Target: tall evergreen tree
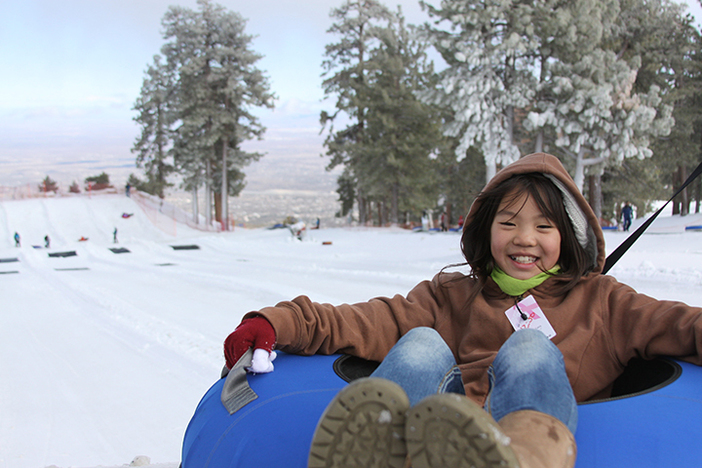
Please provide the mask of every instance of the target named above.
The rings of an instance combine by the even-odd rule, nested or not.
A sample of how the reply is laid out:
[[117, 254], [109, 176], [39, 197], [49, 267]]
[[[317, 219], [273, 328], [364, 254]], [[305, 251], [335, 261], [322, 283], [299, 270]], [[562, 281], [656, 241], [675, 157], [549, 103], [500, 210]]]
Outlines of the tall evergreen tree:
[[519, 158], [520, 154], [515, 137], [516, 109], [529, 106], [534, 90], [534, 50], [538, 43], [534, 33], [534, 5], [530, 2], [511, 0], [500, 1], [482, 0], [467, 2], [463, 0], [444, 0], [438, 8], [420, 1], [434, 22], [424, 29], [449, 67], [440, 72], [439, 86], [422, 94], [426, 102], [448, 108], [454, 117], [446, 123], [445, 133], [460, 140], [455, 152], [459, 162], [473, 145], [482, 151], [487, 169], [486, 178], [491, 179], [498, 166], [508, 164]]
[[170, 132], [173, 116], [172, 110], [174, 86], [173, 78], [168, 69], [161, 61], [161, 56], [155, 55], [152, 64], [147, 68], [140, 94], [135, 103], [133, 109], [139, 113], [133, 118], [141, 127], [141, 134], [137, 138], [131, 151], [137, 153], [136, 166], [145, 169], [146, 179], [142, 184], [140, 188], [163, 199], [165, 189], [173, 184], [168, 183], [168, 176], [175, 170], [167, 152], [171, 137]]
[[337, 95], [337, 111], [333, 116], [322, 112], [322, 123], [332, 122], [340, 111], [354, 119], [350, 125], [338, 132], [331, 130], [325, 143], [328, 155], [332, 157], [330, 168], [342, 164], [345, 169], [339, 180], [339, 191], [346, 210], [354, 205], [343, 197], [356, 196], [362, 223], [368, 219], [371, 203], [378, 207], [379, 223], [400, 223], [400, 212], [421, 210], [434, 205], [437, 195], [429, 180], [432, 169], [431, 157], [441, 137], [436, 110], [418, 100], [415, 94], [433, 78], [433, 68], [426, 56], [427, 45], [417, 40], [405, 23], [400, 9], [394, 14], [375, 1], [345, 2], [341, 8], [331, 13], [340, 20], [329, 30], [343, 35], [340, 42], [327, 46], [325, 92]]
[[[325, 140], [326, 154], [332, 158], [327, 169], [344, 166], [343, 180], [339, 180], [340, 196], [354, 195], [357, 199], [360, 222], [365, 223], [367, 219], [368, 195], [361, 184], [361, 179], [356, 172], [356, 162], [362, 155], [362, 148], [365, 137], [366, 116], [368, 103], [368, 50], [378, 45], [378, 30], [388, 27], [392, 19], [392, 13], [383, 5], [375, 0], [346, 0], [340, 7], [332, 10], [330, 16], [336, 21], [326, 32], [340, 36], [339, 42], [327, 44], [325, 48], [325, 59], [322, 64], [325, 78], [322, 84], [326, 96], [336, 96], [336, 111], [330, 114], [325, 111], [321, 112], [320, 121], [325, 128], [329, 124], [328, 136]], [[349, 120], [348, 126], [340, 130], [335, 130], [334, 121], [343, 113]], [[349, 200], [342, 199], [342, 205], [349, 206]], [[349, 190], [349, 183], [353, 185], [353, 190]]]
[[163, 18], [164, 38], [169, 41], [161, 48], [169, 67], [177, 77], [174, 100], [176, 116], [173, 152], [176, 165], [185, 172], [182, 177], [191, 185], [197, 184], [204, 176], [208, 198], [211, 190], [218, 196], [215, 205], [216, 216], [225, 230], [229, 227], [227, 197], [238, 194], [243, 187], [243, 167], [262, 156], [258, 153], [245, 152], [241, 148], [242, 142], [255, 138], [261, 138], [266, 129], [252, 112], [253, 107], [273, 107], [274, 96], [269, 90], [268, 78], [254, 65], [262, 57], [251, 49], [252, 36], [244, 34], [246, 21], [237, 13], [227, 11], [222, 7], [207, 0], [198, 0], [199, 12], [180, 7], [171, 6]]
[[58, 192], [58, 187], [57, 182], [52, 179], [47, 175], [38, 186], [39, 191], [44, 193], [53, 192], [55, 193]]
[[650, 38], [660, 36], [670, 18], [665, 0], [609, 0], [598, 2], [575, 0], [571, 2], [542, 2], [534, 11], [534, 36], [538, 45], [533, 52], [536, 58], [534, 70], [538, 71], [538, 82], [533, 102], [528, 109], [528, 118], [523, 122], [527, 137], [523, 146], [526, 152], [545, 149], [562, 156], [567, 166], [571, 168], [576, 183], [583, 190], [586, 175], [594, 179], [588, 184], [591, 204], [597, 214], [601, 211], [600, 177], [606, 168], [620, 166], [626, 157], [648, 158], [652, 155], [651, 146], [653, 141], [669, 132], [673, 124], [670, 107], [662, 101], [662, 88], [646, 79], [642, 58], [653, 54], [655, 42]]
[[[660, 65], [656, 68], [652, 63], [647, 67], [644, 61], [644, 68], [651, 81], [657, 83], [665, 90], [664, 101], [674, 107], [675, 126], [668, 137], [659, 139], [654, 144], [654, 162], [661, 170], [661, 182], [667, 186], [669, 194], [680, 186], [688, 176], [688, 172], [694, 169], [702, 160], [702, 117], [699, 111], [702, 100], [702, 40], [699, 32], [693, 25], [693, 17], [683, 16], [679, 7], [672, 11], [672, 17], [664, 33], [658, 34], [659, 39], [653, 60], [658, 60]], [[697, 200], [695, 211], [699, 211], [702, 197], [700, 191], [702, 184], [698, 181], [694, 186], [686, 189], [674, 200], [672, 213], [686, 215], [691, 200]]]
[[357, 172], [363, 175], [362, 181], [367, 187], [366, 191], [382, 201], [389, 200], [390, 223], [399, 223], [400, 211], [420, 212], [428, 207], [433, 207], [438, 196], [431, 177], [434, 163], [432, 157], [441, 139], [439, 111], [421, 102], [415, 93], [429, 85], [433, 75], [433, 67], [426, 57], [426, 45], [412, 38], [410, 31], [405, 25], [402, 15], [399, 11], [396, 19], [388, 28], [380, 31], [378, 47], [369, 52], [368, 101], [364, 145]]
[[[538, 83], [533, 101], [537, 107], [540, 102], [554, 102], [557, 100], [550, 95], [552, 74], [550, 67], [559, 62], [571, 63], [581, 57], [586, 56], [598, 48], [604, 37], [610, 35], [613, 28], [613, 19], [619, 14], [619, 0], [574, 0], [569, 2], [540, 2], [535, 5], [533, 20], [535, 35], [538, 39], [538, 45], [533, 51], [535, 62], [534, 69]], [[551, 128], [541, 126], [531, 133], [522, 126], [521, 143], [521, 152], [526, 153], [543, 151], [545, 145], [551, 145], [558, 136]], [[529, 121], [525, 121], [528, 127]]]

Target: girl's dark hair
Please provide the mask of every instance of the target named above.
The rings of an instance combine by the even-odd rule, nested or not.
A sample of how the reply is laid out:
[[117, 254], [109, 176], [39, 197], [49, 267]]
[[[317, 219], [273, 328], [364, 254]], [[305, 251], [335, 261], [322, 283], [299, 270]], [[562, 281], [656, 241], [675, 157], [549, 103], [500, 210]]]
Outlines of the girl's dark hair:
[[565, 209], [561, 192], [547, 177], [540, 173], [528, 173], [515, 175], [479, 194], [475, 202], [480, 204], [469, 221], [464, 227], [461, 240], [461, 249], [466, 260], [472, 269], [471, 276], [477, 279], [482, 287], [494, 268], [494, 260], [491, 253], [491, 226], [500, 205], [506, 197], [514, 203], [521, 195], [526, 194], [533, 199], [539, 209], [557, 228], [561, 236], [560, 253], [558, 263], [561, 269], [558, 276], [565, 281], [564, 292], [573, 287], [592, 267], [584, 249], [577, 240], [573, 226]]

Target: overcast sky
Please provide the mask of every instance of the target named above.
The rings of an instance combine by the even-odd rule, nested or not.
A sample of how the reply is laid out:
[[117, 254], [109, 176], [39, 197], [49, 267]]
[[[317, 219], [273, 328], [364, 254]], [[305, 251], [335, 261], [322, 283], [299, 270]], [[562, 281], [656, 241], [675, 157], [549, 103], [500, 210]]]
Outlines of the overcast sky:
[[[160, 22], [169, 5], [176, 4], [197, 10], [196, 0], [2, 0], [0, 20], [0, 185], [17, 185], [38, 182], [47, 174], [61, 183], [68, 183], [105, 170], [117, 183], [134, 171], [134, 155], [129, 152], [139, 129], [132, 119], [135, 114], [131, 109], [141, 87], [145, 69], [163, 45]], [[246, 33], [256, 35], [253, 49], [265, 56], [257, 65], [269, 75], [272, 90], [278, 97], [275, 111], [260, 113], [268, 131], [260, 148], [272, 158], [316, 158], [322, 152], [318, 120], [321, 109], [333, 110], [333, 103], [322, 103], [321, 64], [325, 45], [335, 39], [326, 32], [331, 23], [328, 12], [341, 4], [341, 0], [218, 0], [220, 4], [248, 19]], [[420, 24], [428, 18], [415, 0], [388, 0], [384, 3], [392, 8], [400, 3], [408, 23]], [[698, 0], [686, 0], [695, 6], [694, 16], [702, 18]]]

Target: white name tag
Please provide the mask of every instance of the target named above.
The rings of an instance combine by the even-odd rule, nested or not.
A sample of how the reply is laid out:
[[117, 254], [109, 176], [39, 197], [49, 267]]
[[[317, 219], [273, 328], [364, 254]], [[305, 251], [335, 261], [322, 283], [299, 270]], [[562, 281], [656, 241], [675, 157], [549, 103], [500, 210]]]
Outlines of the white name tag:
[[544, 333], [551, 340], [557, 334], [533, 297], [530, 295], [525, 298], [509, 309], [505, 313], [508, 319], [512, 325], [515, 331], [528, 328], [538, 330]]

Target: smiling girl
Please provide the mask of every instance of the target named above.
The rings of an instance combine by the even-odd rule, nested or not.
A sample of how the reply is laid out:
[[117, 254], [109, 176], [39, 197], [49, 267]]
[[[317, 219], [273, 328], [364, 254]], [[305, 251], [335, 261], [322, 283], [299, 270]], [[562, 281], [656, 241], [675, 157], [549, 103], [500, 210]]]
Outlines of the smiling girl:
[[440, 272], [430, 281], [421, 282], [406, 295], [335, 306], [315, 303], [303, 296], [248, 314], [225, 342], [226, 365], [231, 368], [249, 347], [255, 348], [252, 372], [270, 372], [273, 347], [295, 354], [344, 353], [382, 362], [370, 377], [352, 382], [334, 398], [320, 419], [311, 443], [308, 467], [515, 467], [573, 467], [576, 453], [573, 434], [577, 426], [577, 402], [608, 396], [614, 381], [633, 357], [653, 358], [664, 354], [702, 365], [702, 310], [678, 302], [654, 300], [601, 273], [605, 258], [604, 240], [598, 220], [557, 158], [541, 153], [524, 157], [498, 173], [475, 200], [467, 216], [460, 242], [471, 274]]

